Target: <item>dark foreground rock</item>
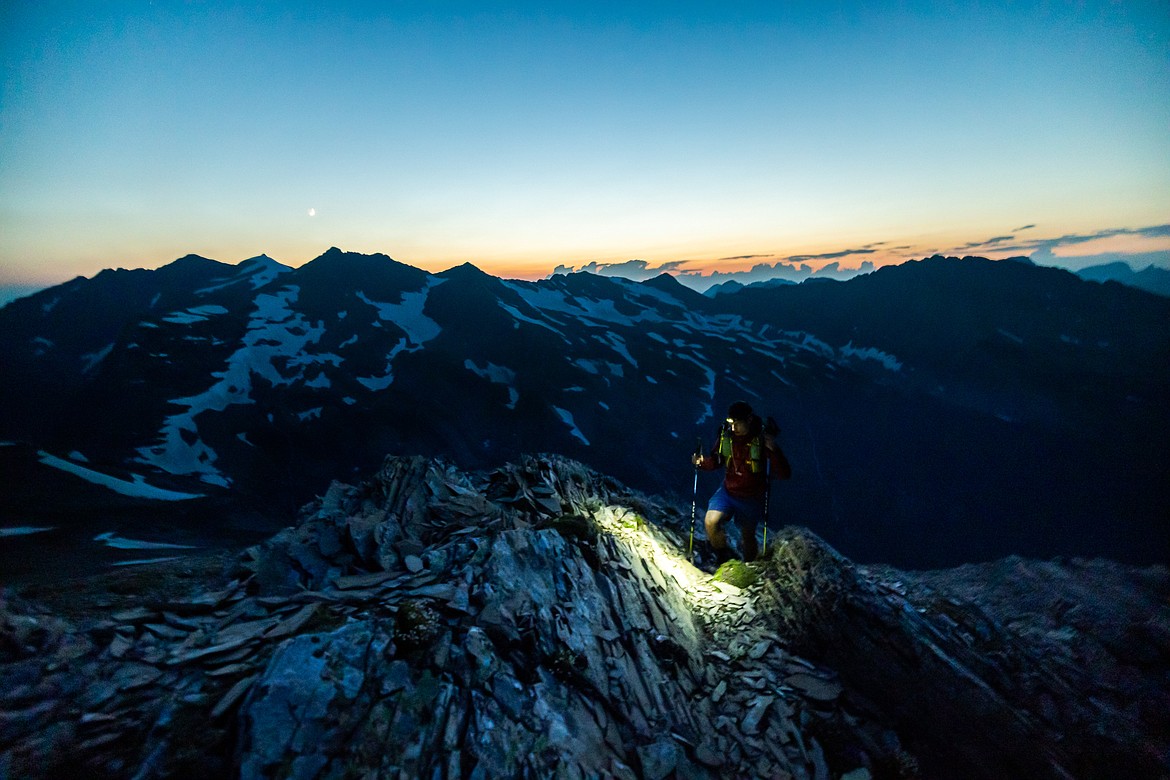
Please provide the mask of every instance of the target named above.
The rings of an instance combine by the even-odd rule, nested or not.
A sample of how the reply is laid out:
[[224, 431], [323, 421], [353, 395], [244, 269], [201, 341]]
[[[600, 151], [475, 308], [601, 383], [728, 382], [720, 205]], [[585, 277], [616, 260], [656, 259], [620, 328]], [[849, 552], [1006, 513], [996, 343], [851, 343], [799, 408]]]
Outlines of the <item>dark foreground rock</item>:
[[978, 572], [916, 574], [854, 566], [806, 530], [782, 530], [739, 587], [694, 568], [685, 556], [688, 517], [567, 460], [537, 457], [485, 474], [465, 474], [433, 458], [389, 458], [375, 478], [359, 486], [336, 484], [291, 527], [227, 565], [215, 586], [155, 589], [94, 597], [92, 586], [79, 583], [75, 597], [7, 593], [0, 624], [0, 777], [428, 777], [829, 778], [1170, 776], [1167, 573], [1094, 564], [1113, 573], [1112, 590], [1084, 585], [1093, 565], [1004, 563], [1048, 575], [1048, 589], [1066, 602], [1012, 600], [1001, 588], [980, 588]]

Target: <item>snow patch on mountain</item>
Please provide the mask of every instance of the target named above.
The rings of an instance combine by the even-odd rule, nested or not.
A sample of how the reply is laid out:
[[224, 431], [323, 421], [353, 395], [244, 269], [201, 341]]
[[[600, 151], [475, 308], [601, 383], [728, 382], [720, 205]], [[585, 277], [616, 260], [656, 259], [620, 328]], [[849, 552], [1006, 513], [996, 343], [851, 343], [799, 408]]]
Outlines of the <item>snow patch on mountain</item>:
[[713, 417], [714, 413], [712, 406], [715, 396], [716, 371], [696, 357], [679, 353], [667, 353], [673, 354], [678, 358], [694, 364], [703, 372], [706, 380], [702, 390], [707, 400], [704, 404], [704, 411], [695, 422], [697, 426], [706, 420]]
[[1011, 341], [1017, 344], [1021, 345], [1025, 342], [1021, 337], [1003, 328], [997, 328], [997, 333]]
[[[684, 309], [685, 305], [677, 298], [667, 292], [648, 286], [643, 283], [630, 281], [620, 277], [615, 279], [626, 291], [628, 297], [635, 300], [639, 306], [656, 307], [663, 306]], [[647, 302], [642, 301], [647, 298]]]
[[623, 320], [629, 319], [617, 314], [612, 301], [599, 301], [588, 299], [581, 300], [569, 295], [562, 290], [536, 286], [535, 284], [519, 282], [505, 282], [504, 284], [518, 294], [529, 305], [542, 312], [560, 312], [576, 317], [588, 316], [601, 319], [618, 316]]
[[632, 356], [629, 351], [624, 338], [617, 334], [612, 332], [608, 332], [603, 336], [598, 335], [594, 337], [598, 341], [608, 346], [620, 356], [632, 365], [636, 370], [639, 366], [637, 361]]
[[776, 342], [766, 342], [767, 347], [757, 346], [752, 346], [752, 351], [763, 356], [779, 361], [782, 367], [785, 365], [785, 357], [778, 351]]
[[872, 347], [858, 348], [853, 346], [852, 341], [839, 349], [840, 354], [849, 357], [878, 362], [891, 371], [897, 372], [901, 370], [903, 364], [894, 356]]
[[180, 556], [169, 556], [165, 557], [157, 557], [142, 559], [138, 559], [112, 562], [110, 565], [114, 567], [126, 567], [130, 566], [154, 564], [178, 560]]
[[[215, 467], [216, 453], [199, 438], [195, 417], [206, 411], [222, 411], [231, 405], [251, 403], [252, 376], [259, 376], [277, 386], [303, 379], [304, 367], [322, 362], [338, 364], [341, 358], [331, 353], [313, 354], [306, 349], [319, 341], [326, 331], [323, 323], [311, 324], [290, 307], [299, 297], [299, 286], [287, 286], [274, 293], [262, 293], [257, 295], [242, 346], [229, 357], [226, 371], [211, 374], [218, 381], [198, 395], [170, 400], [173, 405], [186, 407], [188, 411], [167, 417], [160, 432], [161, 442], [138, 449], [138, 460], [174, 474], [200, 474], [203, 481], [223, 486], [230, 484]], [[296, 372], [286, 377], [277, 367], [278, 363]]]
[[612, 376], [618, 378], [624, 378], [624, 370], [621, 364], [605, 361], [580, 358], [572, 362], [573, 365], [589, 374], [603, 377]]
[[38, 452], [40, 462], [51, 467], [73, 474], [87, 481], [107, 488], [122, 495], [162, 501], [178, 501], [199, 498], [201, 494], [184, 493], [156, 487], [147, 483], [142, 475], [134, 474], [132, 481], [123, 480], [79, 465], [42, 451]]
[[244, 261], [237, 266], [238, 272], [224, 281], [214, 285], [197, 290], [196, 295], [205, 295], [225, 288], [246, 280], [250, 282], [252, 289], [257, 290], [273, 281], [281, 275], [294, 270], [265, 255], [261, 255]]
[[250, 403], [251, 377], [254, 373], [275, 385], [287, 385], [303, 377], [303, 370], [299, 370], [292, 376], [286, 376], [276, 367], [279, 362], [287, 368], [301, 369], [305, 366], [323, 362], [338, 365], [342, 359], [333, 353], [312, 354], [306, 349], [319, 341], [327, 330], [322, 323], [311, 324], [290, 307], [299, 297], [299, 287], [289, 286], [274, 294], [259, 294], [255, 300], [255, 310], [251, 317], [241, 348], [229, 358], [227, 370], [213, 375], [221, 380], [202, 395], [172, 401], [177, 404], [190, 406], [194, 413], [207, 410], [221, 411], [232, 403]]
[[386, 389], [393, 383], [394, 375], [392, 364], [396, 356], [408, 348], [407, 338], [401, 338], [386, 356], [386, 370], [382, 375], [354, 378], [371, 392], [378, 392]]
[[94, 541], [102, 542], [105, 546], [117, 549], [136, 550], [159, 549], [195, 549], [194, 546], [169, 543], [144, 541], [122, 537], [113, 532], [105, 532], [95, 536]]
[[509, 402], [506, 407], [514, 410], [519, 399], [519, 394], [515, 387], [516, 373], [511, 369], [488, 362], [486, 366], [482, 368], [469, 358], [465, 360], [464, 367], [473, 373], [495, 384], [500, 384], [507, 387], [509, 394]]
[[790, 387], [795, 387], [796, 385], [791, 381], [780, 374], [777, 371], [773, 370], [769, 372], [771, 376], [778, 380], [783, 384]]
[[30, 535], [55, 530], [55, 527], [33, 526], [15, 526], [13, 527], [6, 527], [0, 528], [0, 538], [9, 537]]
[[643, 322], [664, 322], [663, 318], [657, 311], [646, 304], [626, 299], [625, 302], [643, 309], [640, 313], [632, 316], [618, 311], [615, 300], [573, 296], [562, 290], [549, 288], [521, 282], [505, 282], [505, 285], [517, 293], [532, 307], [543, 312], [557, 312], [600, 323], [628, 326]]
[[210, 317], [228, 313], [228, 309], [219, 305], [204, 305], [190, 308], [180, 311], [172, 312], [164, 316], [162, 320], [169, 323], [185, 325], [208, 321]]
[[376, 309], [380, 320], [393, 323], [406, 334], [386, 355], [386, 368], [384, 374], [354, 378], [371, 392], [386, 390], [394, 381], [393, 361], [402, 352], [415, 352], [423, 348], [424, 344], [438, 336], [442, 330], [439, 324], [424, 313], [427, 298], [432, 289], [448, 280], [433, 276], [421, 290], [402, 294], [400, 303], [377, 302], [371, 299], [362, 291], [357, 291], [356, 295], [360, 300]]
[[115, 346], [113, 342], [105, 347], [95, 352], [83, 355], [81, 359], [83, 363], [82, 372], [86, 374], [90, 373], [111, 353]]
[[836, 356], [836, 352], [831, 345], [823, 341], [808, 333], [796, 333], [794, 334], [785, 334], [794, 338], [790, 343], [797, 349], [810, 352], [821, 358], [833, 360]]
[[802, 333], [784, 333], [788, 345], [797, 350], [807, 351], [828, 362], [826, 368], [833, 371], [838, 367], [836, 363], [851, 359], [877, 362], [890, 371], [899, 372], [904, 364], [895, 356], [875, 348], [854, 346], [852, 340], [842, 347], [836, 348], [810, 334]]
[[356, 295], [360, 300], [376, 309], [381, 320], [392, 322], [406, 333], [412, 351], [416, 348], [438, 336], [441, 331], [439, 324], [425, 314], [424, 309], [430, 291], [448, 280], [433, 276], [421, 290], [402, 294], [400, 303], [385, 303], [372, 300], [362, 291], [357, 291]]
[[554, 410], [569, 429], [572, 436], [579, 440], [586, 446], [591, 446], [590, 442], [581, 431], [576, 424], [573, 416], [569, 411], [559, 407], [553, 406]]
[[520, 322], [524, 322], [542, 327], [551, 331], [561, 338], [566, 344], [570, 344], [570, 341], [561, 330], [545, 322], [523, 314], [518, 308], [498, 301], [499, 305], [503, 309], [515, 319], [514, 328], [518, 328]]

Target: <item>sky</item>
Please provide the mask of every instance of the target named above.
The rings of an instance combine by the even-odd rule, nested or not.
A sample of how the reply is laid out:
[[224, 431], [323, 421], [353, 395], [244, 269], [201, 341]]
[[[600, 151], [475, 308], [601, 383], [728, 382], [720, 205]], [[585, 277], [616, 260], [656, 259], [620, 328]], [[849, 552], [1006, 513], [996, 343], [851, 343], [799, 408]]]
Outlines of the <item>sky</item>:
[[560, 268], [645, 277], [667, 270], [701, 283], [863, 269], [938, 254], [1030, 257], [1044, 264], [1076, 269], [1112, 260], [1170, 268], [1170, 4], [1159, 2], [873, 2], [663, 3], [277, 2], [11, 2], [0, 3], [0, 287], [34, 289], [113, 267], [158, 267], [191, 252], [232, 264], [263, 253], [296, 267], [334, 247], [389, 256], [434, 273], [468, 261], [497, 276], [536, 279]]

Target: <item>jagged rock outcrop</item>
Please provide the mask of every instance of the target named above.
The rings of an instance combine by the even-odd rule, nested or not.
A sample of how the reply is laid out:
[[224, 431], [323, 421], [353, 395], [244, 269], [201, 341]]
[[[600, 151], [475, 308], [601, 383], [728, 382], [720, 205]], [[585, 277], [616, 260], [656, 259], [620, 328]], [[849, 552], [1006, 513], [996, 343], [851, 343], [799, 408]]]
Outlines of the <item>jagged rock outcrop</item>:
[[[440, 459], [388, 458], [379, 474], [358, 487], [336, 483], [289, 528], [244, 554], [215, 589], [110, 602], [99, 614], [63, 616], [13, 596], [3, 605], [0, 666], [0, 777], [49, 777], [81, 772], [90, 777], [759, 777], [896, 777], [1105, 776], [1124, 747], [1143, 753], [1130, 764], [1155, 775], [1167, 772], [1167, 738], [1156, 720], [1114, 719], [1110, 701], [1083, 704], [1075, 681], [972, 603], [938, 595], [936, 582], [910, 594], [894, 570], [858, 569], [806, 530], [785, 529], [741, 588], [711, 577], [686, 561], [685, 519], [676, 510], [562, 458], [539, 456], [484, 474], [463, 474]], [[1151, 627], [1143, 680], [1164, 681], [1168, 665]], [[1083, 747], [1085, 719], [1128, 727]]]

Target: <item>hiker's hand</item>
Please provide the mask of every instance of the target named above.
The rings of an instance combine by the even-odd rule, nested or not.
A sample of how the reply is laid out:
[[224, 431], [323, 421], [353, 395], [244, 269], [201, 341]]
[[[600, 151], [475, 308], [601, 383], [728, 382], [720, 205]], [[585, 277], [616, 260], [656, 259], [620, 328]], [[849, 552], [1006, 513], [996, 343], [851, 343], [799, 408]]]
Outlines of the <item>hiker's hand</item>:
[[764, 433], [764, 439], [765, 447], [769, 450], [775, 450], [775, 435]]
[[694, 454], [692, 457], [692, 464], [697, 467], [702, 465], [703, 460], [703, 456], [700, 454]]
[[774, 444], [775, 438], [780, 435], [780, 429], [774, 418], [769, 415], [763, 429], [766, 442], [770, 449]]

